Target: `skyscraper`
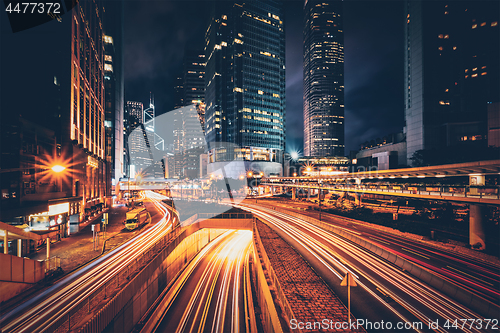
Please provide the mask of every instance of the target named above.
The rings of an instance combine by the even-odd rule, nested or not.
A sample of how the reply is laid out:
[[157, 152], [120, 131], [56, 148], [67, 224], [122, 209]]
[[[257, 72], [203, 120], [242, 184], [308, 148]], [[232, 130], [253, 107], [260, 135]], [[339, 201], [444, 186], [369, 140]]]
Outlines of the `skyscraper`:
[[124, 157], [123, 153], [124, 145], [124, 88], [123, 65], [123, 3], [111, 1], [105, 3], [105, 30], [104, 43], [105, 47], [104, 58], [104, 69], [105, 115], [104, 125], [105, 127], [105, 153], [107, 164], [106, 172], [107, 176], [107, 196], [111, 196], [111, 188], [113, 181], [117, 182], [123, 175], [123, 169]]
[[[205, 100], [206, 104], [205, 123], [205, 131], [209, 149], [209, 173], [221, 168], [226, 162], [238, 159], [245, 160], [245, 169], [252, 169], [270, 174], [281, 174], [281, 163], [285, 145], [285, 45], [283, 15], [283, 2], [272, 0], [246, 2], [240, 1], [215, 3], [205, 38], [206, 80]], [[234, 148], [223, 147], [217, 148], [216, 145], [222, 142], [233, 144]], [[242, 170], [228, 171], [232, 177], [238, 177]]]
[[193, 104], [198, 104], [205, 101], [205, 55], [203, 50], [186, 50], [184, 55], [183, 76], [183, 81], [182, 85], [183, 89], [183, 105], [185, 106]]
[[130, 165], [131, 165], [129, 140], [129, 136], [132, 132], [132, 131], [143, 123], [143, 103], [135, 101], [127, 101], [125, 105], [124, 120], [124, 175], [130, 178]]
[[404, 47], [405, 57], [404, 80], [405, 126], [407, 141], [407, 158], [409, 166], [415, 152], [421, 150], [434, 150], [444, 152], [454, 149], [461, 155], [471, 154], [482, 147], [487, 147], [487, 113], [488, 105], [499, 101], [499, 2], [495, 1], [405, 1], [405, 42]]
[[343, 9], [342, 1], [332, 1], [306, 0], [304, 8], [305, 12], [304, 20], [303, 69], [304, 90], [303, 101], [304, 131], [304, 156], [344, 156], [344, 56]]
[[[127, 100], [126, 105], [125, 113], [129, 120], [129, 127], [133, 127], [140, 123], [144, 123], [143, 108], [143, 103], [141, 102], [132, 101], [128, 101]], [[134, 128], [130, 128], [129, 131], [133, 129]]]

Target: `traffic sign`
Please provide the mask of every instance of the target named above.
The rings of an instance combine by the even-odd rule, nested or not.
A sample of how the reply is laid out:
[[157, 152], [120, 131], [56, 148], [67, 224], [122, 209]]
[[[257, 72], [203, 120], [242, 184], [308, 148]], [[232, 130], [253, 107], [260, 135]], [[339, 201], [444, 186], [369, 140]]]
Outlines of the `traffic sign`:
[[349, 286], [354, 287], [358, 286], [357, 285], [353, 276], [352, 275], [352, 274], [347, 273], [343, 280], [342, 279], [341, 286], [348, 286], [348, 278], [349, 280]]

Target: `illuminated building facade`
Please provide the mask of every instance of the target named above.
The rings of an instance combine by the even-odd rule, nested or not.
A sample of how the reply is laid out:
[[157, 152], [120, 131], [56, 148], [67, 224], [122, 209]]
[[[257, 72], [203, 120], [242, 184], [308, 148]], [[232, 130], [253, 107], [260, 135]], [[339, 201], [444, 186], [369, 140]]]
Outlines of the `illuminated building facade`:
[[343, 6], [342, 1], [332, 1], [306, 0], [304, 8], [305, 12], [304, 20], [303, 69], [304, 90], [303, 101], [304, 133], [304, 156], [344, 156], [344, 45], [343, 22]]
[[[205, 133], [209, 148], [208, 156], [209, 160], [208, 169], [209, 173], [221, 168], [225, 162], [235, 160], [244, 160], [246, 169], [260, 169], [267, 174], [282, 174], [281, 164], [285, 145], [285, 45], [283, 15], [283, 1], [215, 2], [205, 39], [206, 79], [205, 101], [206, 105], [205, 122]], [[225, 143], [235, 144], [235, 148], [225, 148], [217, 149], [216, 144]], [[230, 176], [235, 177], [246, 170], [232, 170]]]
[[469, 154], [482, 147], [487, 147], [487, 113], [488, 105], [499, 101], [499, 1], [405, 1], [405, 14], [404, 28], [405, 38], [404, 51], [405, 55], [404, 80], [405, 125], [407, 145], [407, 157], [408, 165], [412, 164], [411, 158], [416, 151], [433, 149], [444, 151], [454, 147], [462, 154]]
[[[2, 204], [2, 221], [9, 221], [16, 210], [23, 212], [18, 217], [29, 223], [31, 215], [45, 216], [59, 227], [62, 235], [66, 235], [72, 230], [78, 230], [81, 222], [94, 211], [101, 209], [105, 202], [105, 130], [104, 97], [105, 62], [103, 21], [104, 11], [102, 2], [89, 1], [80, 3], [64, 15], [62, 22], [55, 20], [14, 35], [5, 32], [2, 36], [2, 47], [16, 51], [2, 54], [1, 72], [3, 92], [1, 102], [2, 126], [18, 126], [20, 118], [54, 133], [55, 149], [44, 149], [37, 139], [32, 141], [26, 149], [36, 154], [34, 169], [23, 165], [11, 165], [2, 157], [2, 169], [17, 169], [16, 173], [2, 173], [2, 184], [8, 180], [8, 188], [18, 187], [22, 179], [18, 172], [33, 172], [34, 178], [41, 168], [47, 177], [42, 182], [17, 193], [25, 198], [8, 196]], [[59, 173], [51, 173], [50, 165], [59, 164], [67, 168]], [[57, 210], [57, 215], [50, 216], [51, 208], [56, 203], [68, 208]], [[37, 137], [42, 130], [31, 126], [27, 133], [32, 132]], [[2, 141], [2, 153], [7, 141]], [[37, 207], [37, 212], [33, 211], [32, 207]], [[25, 98], [28, 91], [30, 98]]]

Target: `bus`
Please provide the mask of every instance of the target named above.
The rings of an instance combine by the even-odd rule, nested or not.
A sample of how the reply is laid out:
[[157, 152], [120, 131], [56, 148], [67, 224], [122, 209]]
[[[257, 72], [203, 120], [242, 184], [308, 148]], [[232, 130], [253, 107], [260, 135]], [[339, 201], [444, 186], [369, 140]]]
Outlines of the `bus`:
[[139, 227], [150, 222], [151, 221], [151, 217], [148, 211], [143, 207], [139, 207], [131, 210], [126, 213], [126, 220], [124, 223], [127, 230], [134, 230]]

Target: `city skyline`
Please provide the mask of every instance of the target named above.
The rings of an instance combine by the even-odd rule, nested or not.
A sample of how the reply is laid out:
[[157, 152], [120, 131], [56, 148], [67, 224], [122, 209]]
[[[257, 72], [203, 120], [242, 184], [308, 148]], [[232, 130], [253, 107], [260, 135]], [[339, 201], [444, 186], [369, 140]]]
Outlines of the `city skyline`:
[[345, 331], [356, 332], [494, 332], [500, 317], [500, 54], [499, 1], [401, 1], [309, 0], [161, 1], [67, 0], [60, 3], [23, 3], [8, 1], [1, 23], [0, 174], [0, 321], [1, 332], [141, 332], [222, 331], [247, 332]]
[[[354, 1], [356, 5], [345, 0], [344, 5], [345, 29], [345, 99], [346, 143], [345, 156], [352, 150], [358, 150], [360, 144], [366, 141], [400, 131], [403, 126], [403, 52], [401, 46], [403, 35], [401, 20], [403, 13], [403, 5], [388, 1], [372, 2]], [[125, 53], [126, 79], [126, 95], [129, 100], [145, 100], [152, 88], [155, 92], [157, 109], [160, 114], [172, 110], [175, 105], [174, 91], [175, 79], [179, 74], [178, 68], [182, 67], [185, 48], [199, 48], [203, 46], [203, 38], [208, 21], [210, 1], [191, 1], [173, 2], [151, 2], [150, 6], [142, 6], [135, 2], [125, 2], [125, 14], [128, 19], [139, 20], [148, 17], [147, 22], [139, 27], [125, 26], [125, 41], [129, 47]], [[302, 83], [303, 1], [286, 1], [284, 21], [286, 37], [286, 75], [287, 151], [298, 150], [303, 152]], [[161, 18], [166, 16], [173, 18], [167, 22]], [[148, 51], [156, 44], [155, 52]], [[372, 29], [374, 25], [379, 29]]]

